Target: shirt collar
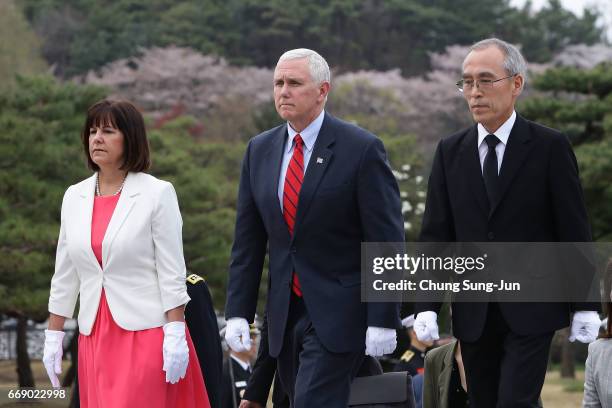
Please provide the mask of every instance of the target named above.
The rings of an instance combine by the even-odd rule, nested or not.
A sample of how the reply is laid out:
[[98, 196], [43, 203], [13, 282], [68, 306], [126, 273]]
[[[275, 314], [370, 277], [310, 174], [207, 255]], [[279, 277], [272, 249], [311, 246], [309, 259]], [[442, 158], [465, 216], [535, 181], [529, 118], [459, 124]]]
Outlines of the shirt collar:
[[[510, 134], [516, 119], [516, 113], [514, 109], [512, 114], [493, 134], [505, 145], [507, 145]], [[478, 123], [477, 127], [478, 133], [478, 147], [482, 144], [486, 136], [490, 133], [486, 130], [482, 124]]]
[[[322, 125], [324, 118], [325, 111], [323, 109], [320, 114], [301, 132], [299, 133], [304, 143], [305, 148], [310, 151], [313, 147], [316, 141], [317, 137]], [[287, 124], [288, 134], [288, 141], [286, 144], [286, 152], [289, 153], [293, 146], [293, 140], [296, 134], [298, 134], [291, 126], [288, 122]]]
[[249, 371], [250, 365], [248, 362], [245, 362], [241, 360], [233, 354], [230, 354], [230, 357], [240, 365], [245, 371]]

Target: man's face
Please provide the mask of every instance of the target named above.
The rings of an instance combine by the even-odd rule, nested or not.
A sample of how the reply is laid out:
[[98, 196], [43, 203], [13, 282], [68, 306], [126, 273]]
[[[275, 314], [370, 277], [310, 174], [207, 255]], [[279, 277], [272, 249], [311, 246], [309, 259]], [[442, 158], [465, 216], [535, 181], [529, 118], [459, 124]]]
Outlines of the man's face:
[[416, 334], [413, 329], [408, 329], [408, 334], [411, 340], [411, 344], [416, 347], [426, 349], [430, 348], [434, 345], [434, 341], [423, 341], [419, 340]]
[[286, 119], [297, 132], [302, 131], [306, 126], [312, 122], [321, 111], [330, 86], [328, 82], [318, 85], [313, 81], [309, 71], [307, 58], [296, 59], [280, 61], [276, 67], [274, 74], [274, 96], [275, 106], [278, 113], [285, 121]]
[[259, 345], [259, 336], [257, 335], [253, 335], [253, 334], [249, 337], [251, 337], [251, 347], [247, 352], [249, 360], [254, 363], [256, 359], [258, 351]]
[[[464, 89], [464, 96], [475, 121], [482, 124], [489, 132], [494, 132], [510, 117], [514, 108], [514, 103], [521, 91], [523, 79], [520, 75], [517, 75], [491, 84], [487, 87], [480, 85], [471, 89]], [[471, 51], [463, 62], [463, 81], [477, 81], [481, 79], [496, 80], [511, 75], [503, 68], [504, 53], [496, 47], [492, 46], [484, 49]]]

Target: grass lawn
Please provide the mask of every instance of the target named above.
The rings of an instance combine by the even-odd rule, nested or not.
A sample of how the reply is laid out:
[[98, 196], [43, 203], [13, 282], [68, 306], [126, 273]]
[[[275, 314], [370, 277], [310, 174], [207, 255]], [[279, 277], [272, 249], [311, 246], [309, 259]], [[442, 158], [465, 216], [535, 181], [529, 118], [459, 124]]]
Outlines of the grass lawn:
[[[15, 361], [0, 361], [0, 408], [26, 408], [30, 407], [43, 408], [60, 408], [67, 407], [69, 399], [65, 400], [39, 400], [40, 402], [27, 403], [21, 402], [17, 403], [17, 400], [10, 400], [7, 393], [12, 389], [17, 390], [17, 377]], [[51, 385], [41, 361], [32, 361], [32, 369], [34, 374], [34, 378], [37, 388], [49, 388]], [[70, 365], [70, 361], [64, 361], [63, 368], [63, 374], [67, 371]], [[71, 390], [67, 390], [68, 394]]]
[[576, 368], [576, 379], [562, 379], [558, 370], [552, 370], [547, 373], [545, 382], [542, 393], [543, 406], [546, 408], [577, 408], [581, 407], [583, 394], [584, 374], [583, 369]]

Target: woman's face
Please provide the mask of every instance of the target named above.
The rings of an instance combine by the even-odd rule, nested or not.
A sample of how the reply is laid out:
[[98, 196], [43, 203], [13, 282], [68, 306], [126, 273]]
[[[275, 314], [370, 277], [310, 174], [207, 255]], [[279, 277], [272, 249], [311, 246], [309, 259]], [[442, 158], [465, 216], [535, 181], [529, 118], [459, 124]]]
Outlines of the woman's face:
[[110, 124], [99, 124], [89, 128], [89, 153], [93, 162], [98, 165], [101, 169], [106, 168], [118, 169], [123, 165], [124, 157], [124, 136], [121, 131]]

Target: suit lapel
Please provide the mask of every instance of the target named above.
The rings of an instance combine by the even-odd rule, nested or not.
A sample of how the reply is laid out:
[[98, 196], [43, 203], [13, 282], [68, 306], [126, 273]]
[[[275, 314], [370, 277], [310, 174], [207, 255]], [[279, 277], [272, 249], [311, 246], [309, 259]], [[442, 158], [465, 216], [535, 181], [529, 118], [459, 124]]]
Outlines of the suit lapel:
[[138, 175], [134, 173], [128, 173], [120, 196], [115, 209], [112, 215], [105, 233], [102, 245], [102, 257], [103, 265], [107, 264], [109, 257], [109, 252], [113, 241], [118, 232], [125, 221], [140, 193], [140, 188], [138, 181]]
[[84, 250], [89, 261], [93, 263], [100, 273], [102, 271], [93, 251], [91, 243], [91, 229], [93, 210], [95, 191], [95, 186], [97, 174], [96, 173], [85, 181], [79, 193], [82, 200], [82, 205], [79, 205], [75, 210], [75, 218], [79, 220], [79, 230], [83, 234], [82, 238], [82, 242], [85, 242]]
[[477, 130], [476, 126], [473, 126], [464, 137], [461, 146], [461, 159], [460, 168], [465, 168], [467, 172], [467, 180], [470, 189], [480, 207], [485, 214], [489, 213], [489, 206], [484, 183], [478, 150], [478, 143]]
[[299, 197], [294, 233], [293, 237], [297, 236], [297, 231], [308, 210], [320, 182], [333, 156], [333, 152], [330, 148], [333, 144], [335, 140], [333, 128], [333, 119], [329, 114], [325, 113], [324, 120], [318, 135], [304, 175], [304, 178]]
[[530, 143], [531, 137], [529, 127], [527, 121], [517, 114], [516, 120], [510, 134], [507, 145], [505, 149], [499, 176], [500, 192], [493, 204], [489, 216], [491, 217], [507, 191], [512, 181], [522, 166], [529, 153], [531, 147]]
[[280, 202], [278, 196], [278, 188], [280, 179], [281, 165], [285, 150], [285, 142], [287, 138], [287, 125], [279, 127], [274, 135], [271, 145], [264, 158], [264, 164], [265, 168], [262, 174], [270, 174], [274, 175], [271, 183], [262, 183], [267, 187], [266, 195], [271, 201], [270, 209], [273, 222], [283, 230], [287, 231], [287, 235], [289, 235], [288, 229], [284, 219]]

